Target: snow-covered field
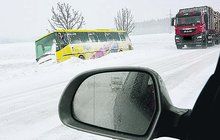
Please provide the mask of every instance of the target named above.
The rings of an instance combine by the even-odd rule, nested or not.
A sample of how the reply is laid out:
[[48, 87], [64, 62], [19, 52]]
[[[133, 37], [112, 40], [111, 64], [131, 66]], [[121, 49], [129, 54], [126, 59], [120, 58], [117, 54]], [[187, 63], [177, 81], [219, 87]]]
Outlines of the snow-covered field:
[[76, 140], [83, 139], [95, 139], [99, 140], [108, 138], [94, 135], [71, 129], [63, 125], [59, 119], [58, 114], [58, 103], [61, 95], [65, 87], [72, 78], [77, 74], [86, 70], [105, 67], [120, 66], [138, 66], [151, 68], [158, 72], [161, 75], [165, 82], [172, 101], [176, 106], [184, 108], [192, 108], [194, 103], [206, 81], [213, 72], [220, 52], [220, 46], [204, 49], [189, 49], [177, 50], [174, 43], [174, 35], [170, 34], [157, 34], [153, 35], [146, 35], [132, 36], [131, 38], [134, 46], [134, 50], [125, 52], [111, 54], [101, 58], [93, 60], [88, 60], [84, 61], [77, 59], [72, 59], [66, 62], [58, 64], [48, 64], [38, 65], [35, 61], [35, 54], [34, 43], [0, 44], [0, 139], [19, 139], [23, 140], [36, 139]]

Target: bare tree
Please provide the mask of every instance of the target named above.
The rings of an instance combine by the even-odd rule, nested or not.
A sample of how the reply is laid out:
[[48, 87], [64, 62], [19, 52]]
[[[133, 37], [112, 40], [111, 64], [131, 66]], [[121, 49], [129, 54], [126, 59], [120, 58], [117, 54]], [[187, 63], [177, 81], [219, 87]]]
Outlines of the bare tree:
[[53, 6], [52, 9], [52, 16], [51, 20], [48, 20], [53, 30], [56, 30], [57, 28], [68, 29], [78, 29], [82, 27], [85, 23], [84, 18], [80, 12], [73, 9], [72, 8], [68, 3], [57, 3], [57, 9], [55, 10]]
[[131, 10], [130, 10], [126, 8], [123, 8], [117, 12], [117, 16], [114, 18], [116, 27], [119, 30], [123, 30], [127, 32], [129, 35], [132, 32], [135, 27], [134, 20], [134, 18], [132, 14]]

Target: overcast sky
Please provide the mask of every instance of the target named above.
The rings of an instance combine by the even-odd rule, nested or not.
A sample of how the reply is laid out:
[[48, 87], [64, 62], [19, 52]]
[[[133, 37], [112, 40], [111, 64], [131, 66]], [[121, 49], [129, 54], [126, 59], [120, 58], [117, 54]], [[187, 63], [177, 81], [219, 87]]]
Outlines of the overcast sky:
[[146, 20], [164, 18], [169, 16], [169, 12], [171, 9], [173, 16], [177, 12], [179, 8], [208, 5], [212, 7], [216, 10], [220, 11], [220, 0], [106, 0], [56, 0], [1, 0], [0, 9], [0, 38], [8, 38], [28, 40], [34, 40], [48, 32], [45, 30], [50, 28], [48, 21], [51, 16], [51, 7], [56, 5], [57, 2], [68, 2], [75, 10], [80, 10], [85, 18], [86, 22], [85, 28], [114, 28], [114, 24], [113, 20], [116, 13], [119, 9], [126, 7], [132, 10], [134, 16], [136, 21], [142, 21]]

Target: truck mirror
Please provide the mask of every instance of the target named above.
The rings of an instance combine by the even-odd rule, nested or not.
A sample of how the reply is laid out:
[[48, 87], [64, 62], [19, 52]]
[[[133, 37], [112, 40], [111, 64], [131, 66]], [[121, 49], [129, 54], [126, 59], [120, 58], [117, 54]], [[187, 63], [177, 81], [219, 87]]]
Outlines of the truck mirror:
[[171, 26], [175, 26], [175, 18], [172, 18], [171, 21]]

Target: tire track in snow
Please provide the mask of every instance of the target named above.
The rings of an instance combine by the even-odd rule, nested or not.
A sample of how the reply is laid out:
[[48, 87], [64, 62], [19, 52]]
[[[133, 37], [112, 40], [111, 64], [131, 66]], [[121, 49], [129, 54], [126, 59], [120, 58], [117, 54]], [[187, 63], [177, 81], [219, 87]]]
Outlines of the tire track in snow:
[[185, 54], [180, 55], [176, 57], [172, 57], [167, 59], [158, 60], [151, 62], [148, 63], [146, 62], [135, 64], [139, 66], [144, 66], [149, 67], [158, 72], [158, 73], [162, 73], [170, 71], [184, 65], [191, 63], [199, 58], [205, 56], [203, 55], [207, 55], [211, 53], [215, 53], [217, 51], [215, 50], [211, 50], [207, 51], [199, 52], [201, 51], [195, 51]]
[[[211, 52], [198, 57], [191, 62], [185, 64], [175, 68], [175, 69], [168, 71], [164, 71], [163, 73], [164, 79], [170, 90], [171, 89], [175, 87], [179, 84], [185, 79], [190, 76], [197, 73], [201, 72], [201, 70], [206, 68], [205, 66], [211, 65], [216, 63], [218, 61], [214, 61], [212, 60], [217, 60], [216, 57], [218, 53], [217, 53], [213, 51]], [[175, 78], [175, 82], [174, 80]]]
[[32, 89], [26, 90], [27, 91], [22, 91], [14, 93], [10, 94], [12, 95], [2, 96], [0, 98], [0, 105], [5, 101], [11, 100], [13, 98], [17, 98], [15, 99], [24, 97], [29, 96], [33, 95], [32, 94], [32, 92], [40, 91], [43, 90], [54, 87], [61, 85], [67, 84], [69, 81], [70, 80], [65, 80], [67, 81], [64, 81], [48, 85]]

